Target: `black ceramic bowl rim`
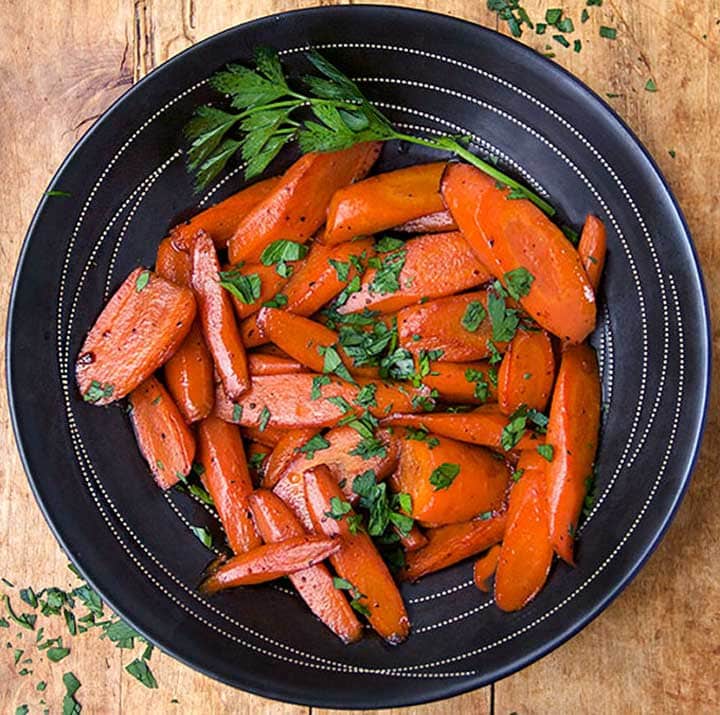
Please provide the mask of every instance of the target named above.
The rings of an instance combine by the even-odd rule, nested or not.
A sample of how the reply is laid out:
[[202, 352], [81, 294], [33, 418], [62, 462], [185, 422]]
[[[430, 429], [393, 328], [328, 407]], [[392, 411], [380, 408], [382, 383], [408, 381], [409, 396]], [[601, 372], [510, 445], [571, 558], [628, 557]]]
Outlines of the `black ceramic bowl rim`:
[[[703, 418], [693, 436], [692, 455], [681, 477], [681, 487], [677, 490], [673, 504], [648, 547], [636, 557], [632, 569], [591, 609], [585, 611], [555, 637], [506, 666], [483, 675], [434, 686], [427, 680], [415, 696], [384, 701], [375, 705], [367, 704], [359, 707], [387, 707], [418, 704], [461, 694], [508, 676], [547, 654], [577, 633], [607, 607], [622, 591], [637, 574], [659, 543], [672, 520], [688, 486], [689, 480], [697, 460], [702, 436], [706, 421], [711, 371], [711, 355], [709, 349], [704, 356], [707, 366], [701, 398]], [[23, 244], [16, 268], [9, 305], [6, 336], [6, 372], [11, 420], [22, 462], [34, 495], [51, 530], [64, 549], [68, 553], [64, 539], [39, 496], [36, 478], [31, 472], [25, 444], [18, 423], [16, 404], [22, 397], [14, 393], [12, 381], [11, 347], [13, 338], [13, 324], [18, 281], [27, 253], [30, 239], [48, 200], [44, 198], [37, 207]], [[546, 72], [568, 80], [590, 100], [599, 103], [603, 109], [641, 150], [664, 187], [683, 226], [695, 265], [705, 314], [704, 339], [707, 345], [711, 344], [708, 303], [700, 265], [685, 218], [657, 164], [638, 138], [617, 113], [600, 97], [562, 67], [522, 45], [530, 61], [544, 63]], [[250, 28], [255, 24], [268, 21], [267, 17], [247, 22], [216, 34], [187, 49], [156, 68], [115, 101], [86, 133], [67, 156], [48, 185], [48, 192], [55, 187], [58, 178], [81, 152], [107, 116], [115, 112], [127, 97], [143, 92], [145, 85], [159, 71], [182, 61], [189, 54], [223, 36], [231, 34], [239, 27]], [[362, 5], [304, 9], [280, 14], [298, 16], [321, 13], [330, 15], [386, 9], [395, 12], [424, 16], [430, 21], [439, 18], [456, 23], [458, 27], [471, 27], [480, 32], [492, 33], [499, 42], [515, 47], [520, 44], [513, 39], [466, 21], [431, 12], [407, 8], [385, 8], [379, 5]], [[236, 686], [232, 681], [200, 666], [174, 651], [172, 643], [158, 643], [163, 650], [184, 663], [210, 676]], [[327, 699], [320, 692], [305, 700], [282, 698], [290, 702], [327, 707], [345, 707], [345, 703]], [[111, 593], [96, 589], [111, 608], [132, 625], [134, 617], [124, 609], [116, 607]], [[68, 555], [90, 585], [96, 588], [93, 576], [73, 554]], [[243, 689], [265, 697], [279, 697], [272, 689], [242, 685]], [[156, 643], [158, 638], [148, 638]]]

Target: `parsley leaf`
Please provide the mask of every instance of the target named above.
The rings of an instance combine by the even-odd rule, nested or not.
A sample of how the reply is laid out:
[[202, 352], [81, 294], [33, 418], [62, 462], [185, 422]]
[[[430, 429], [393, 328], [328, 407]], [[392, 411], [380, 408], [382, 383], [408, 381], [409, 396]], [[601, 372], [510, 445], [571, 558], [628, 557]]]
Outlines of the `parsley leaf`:
[[115, 388], [111, 383], [102, 384], [94, 379], [85, 394], [83, 396], [84, 401], [94, 403], [104, 398], [111, 397]]
[[321, 388], [325, 385], [330, 384], [331, 380], [328, 375], [320, 375], [313, 378], [312, 383], [310, 400], [316, 400], [322, 398]]
[[449, 488], [461, 471], [459, 464], [445, 462], [433, 470], [430, 476], [429, 480], [435, 491]]
[[470, 332], [476, 332], [481, 324], [485, 319], [487, 315], [487, 311], [480, 301], [471, 301], [468, 304], [461, 320], [461, 326]]
[[259, 275], [255, 273], [246, 275], [242, 274], [239, 268], [234, 268], [228, 271], [219, 271], [220, 285], [228, 291], [242, 303], [247, 305], [252, 303], [259, 299], [261, 294], [261, 280]]
[[407, 254], [407, 250], [403, 249], [385, 254], [377, 267], [377, 270], [369, 286], [370, 291], [380, 294], [387, 294], [397, 292], [400, 288], [399, 276], [404, 266]]
[[538, 445], [536, 449], [538, 453], [546, 460], [550, 463], [553, 459], [554, 453], [553, 445], [545, 444], [543, 445]]
[[405, 243], [403, 240], [387, 236], [385, 236], [376, 242], [375, 248], [378, 253], [386, 253], [403, 247]]
[[300, 243], [284, 239], [279, 239], [269, 244], [263, 251], [260, 257], [260, 261], [263, 265], [268, 266], [276, 263], [299, 260], [304, 258], [308, 252], [308, 247]]
[[317, 348], [319, 354], [324, 357], [323, 370], [324, 374], [332, 373], [349, 382], [356, 382], [343, 362], [337, 350], [334, 346], [328, 346], [318, 345]]
[[465, 377], [466, 381], [475, 384], [473, 396], [475, 397], [483, 402], [487, 401], [489, 394], [489, 385], [484, 373], [482, 371], [472, 368], [467, 368], [465, 372]]
[[135, 659], [124, 669], [139, 681], [146, 687], [150, 689], [156, 689], [158, 686], [157, 682], [149, 666], [145, 660]]
[[307, 459], [313, 459], [317, 451], [325, 450], [330, 447], [330, 443], [326, 438], [319, 434], [317, 434], [302, 446], [299, 448], [299, 452], [304, 453]]
[[347, 502], [337, 497], [331, 497], [330, 502], [331, 510], [324, 513], [326, 516], [340, 522], [351, 510], [351, 505]]
[[534, 276], [523, 267], [520, 267], [504, 274], [504, 280], [508, 293], [513, 299], [518, 300], [527, 295], [530, 291], [531, 286], [534, 281]]
[[497, 280], [493, 285], [493, 289], [488, 291], [488, 311], [492, 326], [492, 340], [495, 342], [509, 342], [514, 336], [519, 324], [518, 310], [507, 308], [505, 300], [505, 292]]
[[136, 292], [141, 292], [147, 285], [149, 281], [150, 277], [150, 271], [146, 270], [141, 272], [138, 276], [136, 280], [135, 287]]
[[213, 543], [213, 539], [210, 533], [207, 528], [203, 527], [195, 526], [190, 526], [191, 530], [196, 537], [208, 548], [212, 548]]

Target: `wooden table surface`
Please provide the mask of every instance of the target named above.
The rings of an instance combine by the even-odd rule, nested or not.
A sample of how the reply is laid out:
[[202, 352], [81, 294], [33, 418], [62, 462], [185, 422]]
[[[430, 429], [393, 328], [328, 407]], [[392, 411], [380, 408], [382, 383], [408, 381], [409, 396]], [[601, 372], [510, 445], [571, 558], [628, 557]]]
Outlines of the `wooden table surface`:
[[[720, 713], [720, 520], [718, 390], [715, 386], [703, 449], [689, 492], [669, 533], [640, 575], [611, 607], [570, 642], [527, 669], [492, 686], [455, 699], [411, 710], [415, 713], [603, 713]], [[292, 0], [4, 0], [0, 32], [0, 181], [5, 199], [0, 218], [0, 302], [4, 315], [17, 256], [31, 215], [57, 165], [105, 108], [144, 74], [193, 43], [230, 26], [262, 15], [319, 4]], [[563, 6], [573, 18], [584, 48], [578, 54], [552, 43], [557, 60], [602, 95], [619, 95], [609, 100], [655, 156], [682, 205], [701, 257], [713, 313], [720, 309], [720, 55], [720, 2], [716, 0], [604, 0], [585, 25], [578, 21], [586, 0], [522, 0], [531, 17], [540, 17], [548, 7]], [[150, 662], [160, 687], [149, 691], [123, 670], [134, 656], [89, 633], [73, 639], [71, 655], [49, 668], [45, 658], [36, 656], [32, 674], [21, 677], [0, 634], [0, 711], [11, 712], [26, 702], [34, 713], [42, 696], [53, 712], [60, 712], [62, 673], [72, 670], [83, 684], [76, 696], [88, 713], [306, 713], [308, 708], [278, 704], [221, 685], [158, 653]], [[48, 529], [30, 492], [14, 445], [4, 386], [0, 394], [0, 427], [6, 456], [0, 463], [0, 574], [19, 586], [77, 586], [66, 559]], [[495, 28], [499, 22], [483, 0], [414, 1], [401, 4], [443, 12]], [[526, 31], [521, 39], [543, 52], [547, 39]], [[615, 42], [599, 37], [600, 25], [618, 28]], [[650, 76], [656, 81], [657, 93], [644, 89]], [[35, 690], [38, 680], [48, 680], [45, 693]]]

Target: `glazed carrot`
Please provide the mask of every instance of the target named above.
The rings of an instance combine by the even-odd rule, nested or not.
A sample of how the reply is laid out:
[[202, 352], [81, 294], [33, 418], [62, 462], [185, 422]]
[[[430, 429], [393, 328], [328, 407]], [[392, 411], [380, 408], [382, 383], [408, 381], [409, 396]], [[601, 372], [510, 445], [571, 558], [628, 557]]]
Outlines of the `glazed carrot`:
[[497, 188], [494, 180], [475, 168], [465, 164], [450, 164], [443, 178], [442, 191], [446, 204], [466, 238], [480, 259], [497, 278], [505, 280], [506, 273], [522, 268], [526, 269], [534, 279], [527, 294], [520, 299], [521, 306], [546, 330], [573, 343], [581, 342], [594, 328], [596, 319], [596, 306], [593, 292], [578, 254], [559, 228], [552, 223], [543, 212], [528, 200], [508, 198], [509, 190]]
[[473, 579], [476, 587], [481, 591], [486, 593], [490, 591], [490, 586], [489, 581], [497, 569], [498, 561], [500, 554], [500, 545], [492, 546], [487, 553], [475, 562], [473, 570]]
[[263, 482], [264, 488], [272, 488], [282, 477], [299, 453], [299, 449], [308, 443], [317, 432], [316, 428], [305, 428], [285, 432], [275, 447], [268, 461]]
[[256, 313], [243, 320], [240, 324], [239, 328], [242, 342], [247, 349], [258, 347], [265, 344], [269, 341], [258, 324]]
[[498, 607], [505, 611], [515, 611], [526, 605], [539, 591], [545, 583], [553, 559], [553, 550], [549, 536], [549, 525], [545, 483], [547, 462], [535, 451], [524, 451], [518, 465], [519, 480], [513, 484], [509, 500], [507, 527], [500, 554], [495, 581], [495, 599]]
[[[502, 449], [502, 431], [508, 424], [508, 417], [502, 413], [497, 404], [488, 404], [466, 413], [442, 413], [403, 415], [399, 414], [389, 416], [380, 422], [385, 425], [424, 428], [438, 435], [473, 444], [486, 446], [498, 450]], [[545, 441], [533, 432], [527, 430], [513, 448], [520, 449], [533, 449]]]
[[196, 311], [196, 303], [191, 291], [187, 288], [176, 285], [143, 268], [136, 268], [126, 279], [101, 312], [82, 345], [76, 361], [76, 378], [79, 390], [85, 401], [97, 405], [104, 405], [124, 397], [160, 368], [182, 343], [191, 328]]
[[250, 384], [246, 355], [235, 319], [229, 293], [219, 283], [219, 264], [215, 248], [208, 234], [201, 232], [196, 235], [193, 250], [192, 286], [198, 301], [200, 317], [204, 335], [225, 390], [233, 398], [237, 398], [247, 390]]
[[283, 357], [276, 355], [257, 352], [248, 355], [248, 365], [250, 374], [252, 377], [264, 375], [273, 375], [295, 373], [306, 371], [305, 366], [289, 357]]
[[199, 230], [204, 230], [209, 234], [218, 248], [224, 248], [227, 242], [250, 211], [272, 191], [279, 181], [279, 177], [272, 177], [251, 185], [234, 194], [215, 205], [201, 212], [188, 221], [175, 227], [171, 230], [170, 235], [178, 248], [187, 250], [191, 248], [194, 237]]
[[498, 372], [498, 401], [501, 411], [509, 416], [522, 405], [542, 411], [546, 406], [551, 394], [554, 380], [555, 364], [553, 349], [549, 336], [543, 331], [531, 331], [519, 330], [509, 344]]
[[282, 500], [309, 533], [314, 533], [314, 526], [307, 506], [307, 502], [305, 492], [304, 473], [300, 471], [291, 470], [286, 472], [284, 476], [277, 483], [273, 489], [273, 493]]
[[427, 538], [421, 530], [417, 526], [413, 526], [408, 534], [404, 534], [396, 527], [393, 528], [398, 535], [402, 546], [406, 552], [416, 551], [426, 546], [428, 542]]
[[407, 555], [405, 568], [402, 574], [403, 580], [414, 581], [430, 573], [446, 568], [475, 555], [502, 541], [506, 523], [506, 516], [504, 512], [487, 519], [477, 519], [432, 529], [425, 532], [429, 543], [425, 547]]
[[491, 367], [487, 361], [466, 363], [439, 362], [430, 362], [432, 372], [422, 378], [423, 383], [431, 389], [437, 390], [440, 400], [468, 404], [482, 404], [495, 401], [497, 397], [497, 391], [493, 381], [489, 377]]
[[260, 484], [262, 481], [268, 460], [273, 448], [255, 441], [250, 441], [247, 446], [247, 460], [249, 473], [254, 484]]
[[[493, 333], [490, 319], [486, 316], [473, 331], [463, 325], [463, 319], [469, 311], [479, 304], [483, 308], [477, 310], [487, 310], [487, 291], [477, 291], [462, 295], [436, 299], [423, 304], [406, 307], [398, 312], [398, 328], [400, 345], [416, 355], [421, 351], [442, 350], [441, 359], [451, 362], [463, 362], [487, 358], [491, 354], [487, 343], [492, 340]], [[506, 343], [495, 343], [497, 348], [501, 353], [505, 350]]]
[[360, 290], [350, 295], [348, 301], [339, 309], [339, 313], [352, 313], [367, 309], [383, 312], [393, 312], [418, 302], [424, 298], [437, 298], [454, 294], [481, 285], [493, 277], [477, 258], [474, 252], [460, 232], [420, 235], [407, 241], [403, 248], [381, 255], [383, 262], [399, 260], [403, 261], [398, 277], [399, 289], [388, 293], [382, 286], [377, 292], [374, 284], [379, 270], [373, 267], [364, 273]]
[[343, 540], [341, 549], [330, 557], [331, 564], [340, 577], [351, 584], [351, 594], [356, 602], [368, 612], [367, 618], [375, 631], [389, 643], [394, 644], [402, 642], [409, 633], [409, 621], [402, 598], [388, 568], [368, 535], [361, 531], [352, 533], [347, 521], [355, 514], [351, 509], [343, 519], [337, 520], [326, 515], [332, 510], [331, 500], [343, 500], [343, 493], [327, 468], [320, 466], [305, 473], [305, 485], [308, 508], [317, 532], [330, 537], [339, 537]]
[[269, 195], [251, 210], [228, 241], [229, 258], [232, 264], [242, 261], [258, 261], [264, 249], [276, 240], [287, 239], [303, 243], [307, 241], [325, 221], [327, 209], [332, 196], [336, 190], [365, 175], [379, 154], [380, 144], [373, 142], [355, 145], [339, 152], [305, 154], [288, 169]]
[[604, 266], [607, 247], [607, 241], [605, 225], [601, 220], [592, 215], [588, 215], [583, 228], [578, 246], [578, 252], [590, 283], [593, 289], [597, 293]]
[[373, 234], [405, 222], [444, 209], [443, 202], [439, 192], [440, 182], [446, 163], [440, 162], [413, 166], [379, 174], [335, 191], [329, 206], [323, 243], [334, 244], [350, 240], [356, 236]]
[[586, 344], [564, 348], [551, 405], [546, 442], [554, 449], [552, 461], [546, 467], [551, 542], [556, 553], [569, 564], [573, 563], [574, 536], [586, 491], [586, 482], [591, 473], [597, 447], [600, 418], [601, 391], [597, 361], [594, 350]]
[[433, 437], [433, 444], [428, 440], [401, 440], [399, 469], [391, 479], [395, 491], [408, 493], [412, 500], [412, 515], [421, 525], [440, 525], [465, 521], [479, 514], [498, 510], [502, 505], [509, 478], [507, 467], [490, 452], [482, 447], [472, 446], [443, 437]]
[[180, 411], [187, 422], [191, 423], [207, 417], [213, 407], [215, 390], [212, 358], [203, 338], [201, 329], [196, 320], [185, 340], [164, 366], [164, 376], [167, 387]]
[[[333, 580], [326, 567], [321, 563], [288, 576], [301, 597], [317, 617], [345, 643], [357, 641], [362, 636], [362, 626], [341, 591], [334, 587]], [[252, 512], [259, 531], [265, 543], [274, 543], [306, 534], [303, 527], [286, 505], [272, 492], [265, 490], [258, 490], [249, 498]]]
[[232, 558], [217, 568], [201, 585], [199, 590], [206, 594], [212, 594], [228, 588], [260, 584], [297, 573], [321, 562], [339, 550], [341, 545], [338, 539], [332, 539], [309, 535], [303, 535], [289, 538], [283, 541], [259, 546], [248, 552]]
[[[231, 279], [233, 272], [245, 277], [256, 276], [260, 282], [260, 294], [258, 298], [249, 303], [243, 303], [237, 295], [231, 294], [233, 304], [238, 320], [242, 320], [258, 312], [264, 303], [273, 298], [288, 283], [288, 278], [277, 274], [276, 265], [265, 266], [261, 263], [244, 264], [236, 270], [228, 266], [224, 272], [232, 274], [226, 277]], [[288, 262], [287, 266], [295, 266], [298, 262]]]
[[189, 252], [181, 250], [174, 245], [172, 238], [167, 237], [159, 244], [156, 257], [156, 273], [167, 280], [182, 286], [189, 286], [192, 272], [192, 259]]
[[190, 472], [195, 451], [195, 441], [190, 431], [169, 394], [157, 379], [150, 377], [129, 394], [129, 400], [131, 408], [130, 416], [140, 451], [146, 460], [157, 483], [162, 489], [168, 489]]
[[[285, 434], [285, 430], [273, 427], [267, 426], [262, 430], [254, 426], [244, 426], [243, 431], [244, 435], [249, 439], [269, 447], [275, 447]], [[233, 419], [228, 419], [227, 422], [233, 422]]]
[[240, 432], [237, 427], [211, 416], [199, 423], [198, 433], [199, 460], [204, 468], [201, 480], [212, 497], [225, 531], [230, 546], [237, 555], [259, 546], [260, 541], [248, 510], [247, 498], [253, 489]]
[[458, 227], [449, 211], [445, 209], [406, 222], [398, 226], [394, 227], [394, 231], [404, 233], [418, 234], [433, 233], [440, 233], [450, 231], [456, 231]]

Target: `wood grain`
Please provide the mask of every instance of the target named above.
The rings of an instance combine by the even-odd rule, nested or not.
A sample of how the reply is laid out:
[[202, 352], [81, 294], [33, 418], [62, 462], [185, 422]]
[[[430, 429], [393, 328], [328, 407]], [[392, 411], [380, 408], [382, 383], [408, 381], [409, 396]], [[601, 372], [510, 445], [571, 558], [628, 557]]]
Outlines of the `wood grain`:
[[[645, 569], [618, 601], [571, 642], [522, 672], [481, 691], [420, 708], [387, 711], [441, 715], [452, 713], [647, 713], [720, 712], [720, 581], [715, 568], [720, 559], [720, 491], [715, 486], [720, 450], [717, 386], [713, 387], [706, 439], [692, 484], [673, 527]], [[0, 215], [0, 305], [5, 313], [14, 265], [32, 212], [57, 165], [102, 111], [137, 79], [173, 55], [213, 33], [255, 17], [296, 8], [337, 3], [296, 0], [70, 0], [17, 0], [5, 4], [0, 32], [0, 181], [8, 198]], [[650, 149], [681, 201], [703, 263], [712, 312], [720, 310], [720, 136], [715, 125], [720, 114], [720, 7], [717, 0], [605, 0], [602, 7], [590, 8], [590, 20], [582, 26], [578, 18], [586, 0], [552, 3], [547, 0], [525, 0], [522, 4], [535, 19], [548, 7], [563, 5], [575, 21], [583, 52], [564, 49], [549, 37], [525, 32], [522, 40], [543, 52], [549, 42], [557, 60], [601, 94], [621, 95], [609, 100]], [[88, 633], [73, 640], [71, 656], [51, 667], [28, 646], [33, 674], [20, 677], [0, 639], [0, 711], [11, 712], [25, 702], [35, 711], [42, 696], [55, 712], [64, 692], [61, 674], [72, 669], [84, 684], [77, 695], [87, 713], [306, 713], [308, 708], [280, 705], [221, 685], [158, 653], [150, 663], [161, 687], [148, 691], [123, 671], [133, 656]], [[0, 573], [20, 585], [69, 587], [76, 584], [30, 493], [14, 447], [4, 386], [0, 395], [0, 438], [7, 447], [0, 469]], [[391, 3], [439, 11], [497, 28], [498, 22], [482, 0], [415, 1]], [[618, 28], [616, 42], [599, 38], [600, 24]], [[659, 87], [656, 94], [643, 89], [651, 76]], [[39, 679], [49, 682], [44, 694], [34, 690]]]

